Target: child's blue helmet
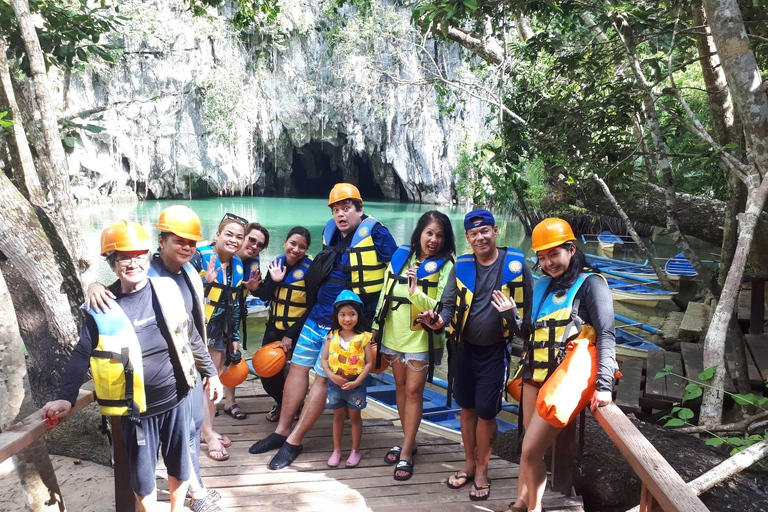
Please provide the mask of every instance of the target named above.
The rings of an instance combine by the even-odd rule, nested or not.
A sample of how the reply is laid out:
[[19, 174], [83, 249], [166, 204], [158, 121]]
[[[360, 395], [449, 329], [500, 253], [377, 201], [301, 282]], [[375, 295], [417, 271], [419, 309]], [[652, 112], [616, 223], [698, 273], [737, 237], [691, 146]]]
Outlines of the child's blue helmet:
[[343, 290], [337, 297], [334, 303], [334, 309], [337, 309], [344, 305], [348, 305], [353, 303], [357, 303], [361, 306], [364, 304], [357, 294], [349, 290]]

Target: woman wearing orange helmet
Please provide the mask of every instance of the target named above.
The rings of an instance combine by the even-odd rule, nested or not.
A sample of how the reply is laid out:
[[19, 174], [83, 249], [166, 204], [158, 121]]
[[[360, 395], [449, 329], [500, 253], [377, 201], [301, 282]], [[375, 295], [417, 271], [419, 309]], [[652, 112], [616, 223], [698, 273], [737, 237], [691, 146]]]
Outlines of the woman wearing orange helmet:
[[[535, 285], [532, 304], [533, 335], [526, 344], [521, 360], [523, 385], [522, 396], [522, 411], [525, 434], [523, 440], [517, 498], [510, 506], [509, 512], [540, 512], [547, 476], [543, 453], [551, 446], [567, 419], [563, 421], [551, 416], [547, 404], [562, 398], [573, 402], [571, 395], [578, 394], [577, 401], [584, 395], [592, 410], [611, 402], [613, 378], [617, 368], [615, 357], [615, 340], [612, 296], [604, 278], [587, 268], [584, 254], [574, 243], [576, 239], [570, 226], [566, 221], [556, 218], [546, 218], [535, 227], [532, 234], [532, 245], [544, 275]], [[573, 343], [596, 344], [596, 366], [583, 381], [582, 389], [560, 385], [558, 375], [567, 367], [568, 361], [560, 367], [562, 361], [572, 353]], [[493, 293], [494, 306], [507, 315], [514, 314], [516, 305], [497, 291]], [[584, 368], [570, 367], [569, 372], [584, 372]], [[579, 408], [575, 405], [571, 418], [576, 416]], [[556, 342], [551, 344], [552, 334]]]
[[66, 414], [75, 402], [82, 379], [90, 367], [101, 412], [104, 416], [120, 416], [122, 431], [125, 438], [131, 487], [144, 511], [156, 510], [155, 472], [160, 450], [168, 471], [171, 508], [173, 512], [182, 511], [191, 469], [189, 437], [191, 414], [188, 392], [196, 386], [197, 374], [190, 338], [195, 335], [195, 327], [190, 322], [179, 287], [171, 279], [164, 277], [148, 277], [151, 243], [142, 225], [127, 221], [110, 224], [101, 235], [101, 252], [119, 279], [108, 288], [115, 299], [106, 298], [107, 307], [100, 311], [91, 308], [82, 326], [78, 345], [74, 349], [58, 394], [59, 399], [48, 403], [42, 409], [44, 418]]

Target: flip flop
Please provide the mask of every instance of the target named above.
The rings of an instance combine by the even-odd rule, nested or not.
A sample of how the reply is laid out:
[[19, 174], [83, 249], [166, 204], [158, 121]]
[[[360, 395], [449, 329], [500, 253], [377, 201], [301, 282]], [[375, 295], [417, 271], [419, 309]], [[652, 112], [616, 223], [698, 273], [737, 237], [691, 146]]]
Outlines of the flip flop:
[[[412, 477], [414, 465], [412, 461], [411, 462], [404, 460], [399, 460], [396, 465], [393, 476], [394, 480], [399, 481], [404, 481], [408, 480]], [[404, 476], [398, 476], [397, 472], [404, 472], [407, 474]]]
[[508, 509], [509, 507], [510, 512], [528, 512], [528, 511], [527, 507], [520, 507], [514, 506], [514, 501], [510, 503]]
[[463, 487], [469, 483], [474, 481], [474, 476], [470, 476], [465, 474], [460, 476], [460, 471], [456, 471], [453, 476], [455, 482], [459, 480], [463, 481], [459, 485], [451, 484], [450, 476], [448, 480], [447, 479], [446, 485], [450, 488], [455, 490], [459, 489]]
[[[215, 461], [225, 461], [229, 459], [230, 455], [223, 446], [221, 450], [213, 450], [209, 449], [207, 453], [210, 458]], [[213, 455], [215, 454], [221, 454], [219, 455]]]
[[471, 501], [484, 501], [488, 499], [490, 495], [491, 485], [490, 479], [487, 485], [478, 486], [476, 482], [473, 482], [473, 486], [475, 491], [479, 491], [486, 490], [489, 492], [482, 496], [473, 495], [470, 490], [469, 497]]
[[[223, 435], [218, 435], [217, 438], [222, 446], [225, 448], [229, 448], [232, 444], [232, 442], [227, 436]], [[201, 438], [201, 444], [206, 444], [207, 446], [207, 442]]]
[[235, 403], [228, 408], [224, 409], [224, 413], [230, 416], [235, 419], [239, 420], [243, 420], [247, 418], [247, 415], [243, 412], [239, 405]]

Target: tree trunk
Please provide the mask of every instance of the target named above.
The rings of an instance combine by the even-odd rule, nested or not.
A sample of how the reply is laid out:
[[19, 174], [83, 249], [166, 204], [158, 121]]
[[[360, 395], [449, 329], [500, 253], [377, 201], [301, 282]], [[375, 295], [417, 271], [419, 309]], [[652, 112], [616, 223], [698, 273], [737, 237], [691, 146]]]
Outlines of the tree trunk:
[[[724, 71], [720, 65], [720, 61], [703, 6], [692, 5], [694, 26], [698, 28], [696, 37], [700, 63], [709, 101], [709, 107], [716, 139], [721, 146], [735, 144], [743, 148], [744, 141], [742, 128], [738, 118], [735, 114], [734, 107], [728, 88]], [[723, 239], [721, 247], [721, 268], [718, 278], [720, 286], [724, 285], [725, 278], [732, 261], [738, 237], [738, 223], [736, 216], [743, 211], [746, 201], [746, 187], [721, 161], [721, 166], [727, 177], [728, 191], [723, 229]]]
[[22, 119], [13, 88], [8, 61], [6, 55], [7, 50], [4, 38], [0, 36], [0, 109], [10, 109], [13, 123], [11, 136], [7, 138], [13, 164], [14, 183], [31, 202], [41, 205], [45, 203], [45, 197], [37, 174], [35, 170], [33, 159], [26, 136]]
[[50, 94], [44, 59], [27, 0], [11, 0], [12, 5], [24, 43], [32, 77], [38, 107], [41, 118], [42, 131], [45, 139], [45, 153], [51, 164], [50, 172], [44, 169], [37, 169], [45, 173], [41, 178], [43, 188], [49, 192], [53, 207], [49, 213], [60, 233], [62, 241], [72, 261], [76, 262], [76, 268], [81, 272], [88, 268], [89, 262], [84, 253], [85, 245], [79, 225], [75, 216], [66, 157], [61, 143], [56, 114], [53, 107], [54, 102]]
[[705, 426], [719, 423], [722, 412], [721, 403], [724, 378], [723, 351], [726, 334], [725, 329], [734, 311], [746, 263], [756, 226], [762, 213], [768, 194], [768, 179], [762, 179], [768, 172], [768, 96], [763, 88], [755, 85], [762, 83], [761, 75], [754, 55], [750, 49], [749, 41], [737, 0], [704, 0], [703, 4], [712, 29], [712, 33], [732, 97], [743, 126], [746, 139], [747, 160], [753, 168], [740, 176], [747, 186], [747, 201], [744, 214], [740, 215], [740, 226], [738, 242], [727, 278], [704, 343], [704, 367], [717, 367], [711, 388], [705, 388], [700, 415], [700, 423]]
[[671, 290], [673, 288], [666, 274], [658, 265], [655, 261], [654, 257], [650, 250], [646, 245], [644, 240], [638, 235], [633, 226], [631, 221], [614, 197], [605, 182], [595, 174], [593, 177], [600, 186], [608, 200], [612, 203], [619, 216], [623, 221], [628, 231], [649, 262], [652, 266], [657, 276], [664, 288]]
[[[25, 418], [36, 410], [32, 399], [22, 347], [23, 342], [18, 327], [12, 303], [8, 301], [0, 301], [0, 370], [0, 430], [4, 430], [14, 423]], [[48, 506], [57, 504], [60, 511], [66, 510], [54, 470], [43, 441], [38, 440], [14, 456], [13, 462], [23, 488], [26, 510], [37, 512], [49, 510]], [[3, 274], [0, 270], [0, 296], [8, 298], [9, 294]]]

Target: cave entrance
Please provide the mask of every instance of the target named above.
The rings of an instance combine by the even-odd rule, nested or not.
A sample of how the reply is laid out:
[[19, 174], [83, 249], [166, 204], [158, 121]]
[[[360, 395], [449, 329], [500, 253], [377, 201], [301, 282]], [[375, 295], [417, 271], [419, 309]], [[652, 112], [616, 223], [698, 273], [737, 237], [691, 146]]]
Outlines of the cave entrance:
[[299, 148], [294, 148], [291, 177], [294, 188], [298, 195], [305, 197], [327, 197], [334, 184], [344, 181], [344, 175], [351, 176], [357, 176], [356, 185], [365, 200], [386, 200], [382, 187], [376, 182], [370, 162], [367, 156], [354, 155], [349, 163], [351, 167], [350, 172], [344, 172], [342, 155], [339, 148], [323, 142], [313, 141]]

